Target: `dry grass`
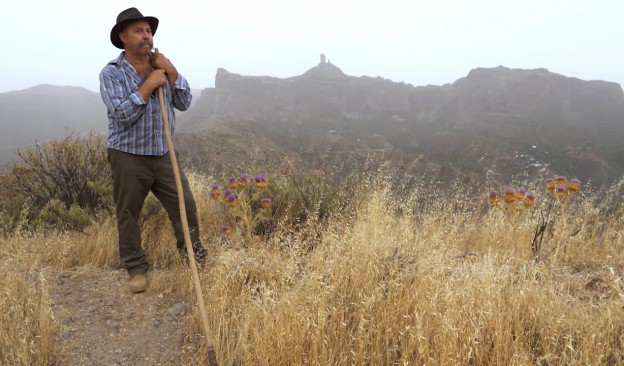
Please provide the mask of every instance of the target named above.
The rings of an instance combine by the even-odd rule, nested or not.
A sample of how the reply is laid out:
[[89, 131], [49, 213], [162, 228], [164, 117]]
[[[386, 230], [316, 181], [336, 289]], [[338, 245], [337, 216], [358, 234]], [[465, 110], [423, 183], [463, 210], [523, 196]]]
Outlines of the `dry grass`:
[[[549, 245], [559, 245], [558, 255], [536, 264], [530, 246], [538, 214], [532, 213], [510, 223], [501, 212], [486, 212], [481, 198], [459, 194], [448, 196], [417, 194], [400, 200], [381, 188], [357, 214], [335, 218], [323, 231], [313, 251], [307, 243], [318, 227], [303, 227], [299, 232], [279, 232], [267, 242], [244, 246], [236, 235], [224, 241], [213, 235], [219, 224], [218, 210], [209, 197], [209, 180], [196, 175], [190, 177], [198, 201], [206, 244], [214, 255], [200, 275], [219, 362], [224, 365], [615, 365], [624, 363], [624, 226], [621, 212], [601, 210], [600, 202], [590, 196], [580, 197], [566, 224], [574, 229], [581, 224], [581, 231], [572, 237], [560, 224], [549, 236]], [[52, 323], [44, 278], [36, 273], [42, 268], [59, 269], [90, 265], [113, 268], [117, 265], [115, 226], [107, 221], [89, 230], [89, 236], [68, 234], [23, 236], [18, 234], [0, 242], [0, 273], [10, 285], [0, 293], [0, 326], [11, 331], [0, 333], [1, 364], [14, 365], [44, 364], [55, 355], [51, 341]], [[147, 248], [156, 267], [156, 286], [192, 296], [188, 272], [180, 272], [174, 257], [173, 237], [168, 225], [155, 225], [146, 230]], [[196, 308], [188, 327], [189, 335], [202, 333]]]
[[0, 344], [0, 365], [49, 365], [53, 359], [52, 334], [53, 329], [50, 302], [46, 280], [38, 271], [36, 267], [29, 271], [21, 261], [8, 258], [4, 255], [0, 255], [1, 260], [0, 273], [0, 279], [2, 286], [0, 293]]
[[207, 300], [214, 329], [218, 329], [220, 351], [224, 364], [263, 365], [307, 364], [322, 365], [373, 364], [377, 365], [428, 364], [452, 365], [531, 364], [618, 364], [624, 361], [624, 321], [622, 273], [622, 223], [613, 234], [617, 240], [570, 243], [558, 262], [536, 265], [532, 260], [529, 246], [533, 228], [525, 224], [511, 231], [508, 223], [495, 217], [472, 217], [455, 204], [441, 204], [419, 220], [412, 217], [397, 218], [389, 212], [392, 206], [383, 194], [369, 202], [367, 211], [350, 227], [337, 222], [326, 231], [322, 244], [312, 253], [303, 253], [297, 249], [305, 243], [276, 241], [270, 246], [235, 252], [222, 252], [217, 266], [205, 276]]

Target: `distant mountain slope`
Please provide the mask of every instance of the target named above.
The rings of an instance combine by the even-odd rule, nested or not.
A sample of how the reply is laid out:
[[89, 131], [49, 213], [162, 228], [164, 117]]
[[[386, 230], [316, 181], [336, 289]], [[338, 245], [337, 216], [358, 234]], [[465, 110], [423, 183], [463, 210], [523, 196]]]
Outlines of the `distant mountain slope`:
[[[13, 160], [15, 149], [26, 146], [33, 145], [35, 141], [42, 142], [64, 137], [67, 132], [84, 133], [92, 131], [106, 134], [108, 126], [106, 109], [98, 92], [94, 92], [81, 87], [41, 85], [24, 90], [0, 93], [0, 124], [3, 130], [0, 134], [0, 161]], [[201, 90], [193, 90], [194, 97], [193, 105], [198, 98]]]
[[[563, 174], [604, 186], [624, 173], [624, 95], [619, 84], [603, 81], [585, 81], [560, 75], [544, 69], [525, 70], [500, 67], [475, 69], [454, 83], [440, 86], [414, 86], [381, 78], [349, 76], [332, 63], [322, 62], [301, 75], [283, 79], [271, 77], [243, 76], [220, 69], [216, 73], [215, 87], [203, 90], [188, 112], [179, 113], [176, 145], [182, 157], [200, 168], [213, 168], [251, 159], [278, 161], [286, 155], [299, 157], [302, 163], [313, 166], [321, 154], [332, 154], [336, 162], [373, 153], [418, 173], [437, 174], [442, 179], [448, 178], [450, 172], [462, 172], [477, 178], [488, 176], [507, 182], [515, 176], [534, 175], [544, 169], [550, 174]], [[0, 161], [6, 161], [16, 148], [65, 136], [66, 131], [80, 132], [95, 131], [105, 133], [107, 128], [106, 111], [98, 93], [81, 88], [41, 85], [30, 89], [0, 94], [0, 124], [4, 127], [0, 139]]]
[[107, 124], [106, 120], [105, 109], [99, 94], [80, 87], [64, 87], [48, 85], [40, 85], [28, 89], [0, 94], [0, 124], [4, 130], [0, 137], [0, 145], [5, 159], [17, 148], [31, 145], [36, 141], [47, 141], [51, 139], [64, 137], [68, 131], [80, 133], [91, 131], [105, 132]]
[[[179, 132], [193, 133], [196, 146], [203, 145], [196, 140], [203, 134], [207, 144], [215, 144], [209, 133], [219, 126], [248, 126], [240, 130], [262, 130], [264, 145], [276, 151], [293, 152], [314, 148], [311, 144], [326, 146], [339, 141], [353, 151], [379, 150], [401, 155], [404, 161], [421, 156], [439, 166], [449, 165], [484, 177], [486, 170], [506, 181], [513, 175], [532, 174], [545, 167], [558, 174], [573, 175], [600, 185], [610, 182], [624, 172], [624, 95], [619, 84], [602, 81], [585, 81], [556, 74], [544, 69], [524, 70], [501, 67], [475, 69], [451, 85], [416, 87], [379, 78], [349, 76], [330, 63], [322, 62], [302, 75], [285, 79], [266, 77], [241, 76], [219, 68], [216, 77], [215, 88], [205, 89], [201, 98], [193, 109], [180, 118]], [[211, 164], [211, 157], [206, 153], [205, 164]], [[221, 144], [228, 144], [222, 137]]]

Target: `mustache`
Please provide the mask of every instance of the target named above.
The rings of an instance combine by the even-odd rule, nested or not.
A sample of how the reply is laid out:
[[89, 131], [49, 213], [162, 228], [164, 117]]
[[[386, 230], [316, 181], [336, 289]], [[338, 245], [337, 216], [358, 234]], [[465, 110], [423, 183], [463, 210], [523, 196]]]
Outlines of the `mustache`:
[[139, 47], [142, 47], [146, 45], [150, 46], [150, 49], [153, 48], [153, 43], [149, 41], [144, 41], [140, 43]]

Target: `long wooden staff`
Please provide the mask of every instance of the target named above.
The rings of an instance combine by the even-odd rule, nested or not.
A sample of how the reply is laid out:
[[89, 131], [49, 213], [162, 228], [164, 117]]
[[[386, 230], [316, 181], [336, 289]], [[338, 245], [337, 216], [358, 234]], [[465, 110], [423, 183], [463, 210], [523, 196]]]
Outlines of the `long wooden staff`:
[[[194, 286], [199, 306], [200, 313], [208, 354], [208, 361], [210, 366], [218, 366], [212, 338], [212, 334], [208, 322], [204, 300], [202, 293], [200, 281], [196, 262], [192, 245], [186, 212], [184, 196], [181, 179], [171, 136], [166, 105], [165, 106], [163, 87], [158, 87], [158, 93], [161, 109], [168, 148], [174, 174], [179, 203], [180, 216], [183, 228], [185, 243], [193, 278]], [[158, 53], [157, 47], [154, 52]]]

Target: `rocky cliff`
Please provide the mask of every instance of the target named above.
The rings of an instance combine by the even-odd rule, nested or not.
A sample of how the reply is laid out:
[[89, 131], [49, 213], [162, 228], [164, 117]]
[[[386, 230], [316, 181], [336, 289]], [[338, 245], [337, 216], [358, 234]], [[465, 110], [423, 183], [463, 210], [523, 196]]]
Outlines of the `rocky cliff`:
[[624, 172], [624, 149], [620, 147], [624, 137], [624, 95], [619, 84], [603, 81], [586, 81], [557, 74], [544, 69], [525, 70], [502, 67], [474, 69], [456, 82], [439, 86], [414, 86], [381, 78], [348, 76], [334, 64], [322, 62], [301, 75], [284, 79], [269, 77], [244, 76], [218, 69], [214, 88], [204, 90], [194, 109], [181, 118], [180, 130], [197, 134], [227, 127], [235, 137], [236, 129], [261, 131], [266, 145], [283, 152], [307, 149], [339, 143], [353, 151], [378, 150], [400, 152], [405, 159], [423, 157], [440, 166], [448, 165], [479, 175], [489, 171], [504, 180], [516, 174], [532, 174], [544, 168], [558, 174], [573, 175], [600, 185], [611, 182]]

